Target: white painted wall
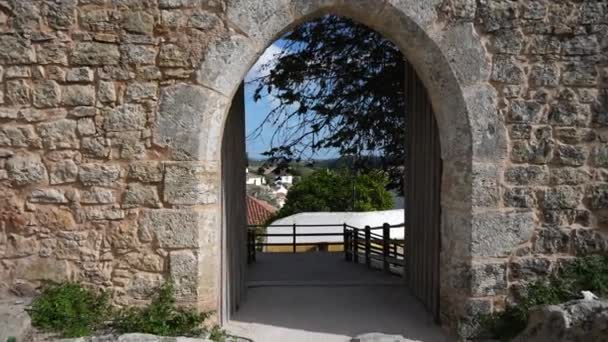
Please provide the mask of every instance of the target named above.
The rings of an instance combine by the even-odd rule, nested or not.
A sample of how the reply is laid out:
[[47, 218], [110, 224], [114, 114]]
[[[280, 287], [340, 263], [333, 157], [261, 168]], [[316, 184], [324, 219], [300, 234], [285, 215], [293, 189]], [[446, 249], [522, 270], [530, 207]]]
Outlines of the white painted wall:
[[[404, 224], [405, 213], [403, 209], [395, 209], [393, 210], [366, 212], [316, 212], [295, 214], [272, 222], [272, 225], [315, 224], [341, 224], [345, 223], [351, 226], [363, 228], [367, 225], [373, 227], [380, 226], [384, 223], [388, 223], [392, 225]], [[342, 235], [339, 236], [323, 236], [301, 237], [296, 238], [298, 243], [337, 242], [343, 242]], [[297, 227], [297, 233], [327, 233], [329, 232], [342, 233], [343, 227], [322, 227]], [[267, 227], [267, 233], [292, 233], [292, 227]], [[273, 243], [288, 243], [292, 242], [292, 237], [268, 237], [266, 242]], [[398, 239], [403, 239], [405, 230], [401, 227], [391, 229], [391, 238]], [[382, 234], [382, 230], [377, 230], [375, 234]]]

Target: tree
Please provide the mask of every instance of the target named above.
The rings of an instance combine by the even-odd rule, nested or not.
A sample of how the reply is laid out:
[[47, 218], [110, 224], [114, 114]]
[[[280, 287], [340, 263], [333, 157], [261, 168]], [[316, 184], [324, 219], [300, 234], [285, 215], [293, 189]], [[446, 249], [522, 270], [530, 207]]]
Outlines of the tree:
[[367, 211], [391, 209], [393, 205], [392, 198], [386, 187], [388, 179], [381, 171], [372, 171], [361, 174], [354, 177], [354, 190], [355, 196], [353, 209], [353, 176], [348, 170], [319, 170], [301, 179], [298, 183], [293, 185], [287, 195], [286, 203], [277, 214], [279, 218], [302, 212], [339, 211]]
[[[391, 187], [400, 188], [405, 157], [404, 145], [405, 139], [404, 57], [396, 46], [377, 32], [348, 18], [328, 15], [300, 25], [280, 39], [281, 52], [276, 55], [275, 59], [264, 64], [260, 76], [249, 82], [255, 84], [254, 101], [269, 97], [274, 105], [254, 134], [260, 133], [265, 126], [273, 127], [272, 147], [264, 153], [270, 163], [285, 167], [291, 162], [307, 158], [321, 149], [333, 149], [342, 155], [357, 155], [355, 169], [368, 171], [374, 167], [370, 161], [380, 159], [380, 166], [389, 176]], [[367, 158], [373, 155], [380, 158]]]

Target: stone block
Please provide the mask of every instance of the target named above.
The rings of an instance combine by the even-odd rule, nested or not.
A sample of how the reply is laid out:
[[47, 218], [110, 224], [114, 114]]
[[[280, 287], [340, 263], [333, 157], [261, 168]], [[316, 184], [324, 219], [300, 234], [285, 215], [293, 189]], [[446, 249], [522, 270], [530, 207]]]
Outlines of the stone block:
[[174, 44], [168, 43], [170, 44], [163, 44], [160, 49], [158, 60], [158, 65], [164, 67], [189, 67], [191, 63], [189, 59], [189, 49], [185, 47]]
[[152, 161], [142, 161], [140, 162], [136, 162], [130, 163], [129, 167], [128, 178], [141, 182], [146, 183], [154, 183], [159, 182], [163, 180], [163, 166], [160, 162]]
[[57, 149], [78, 149], [80, 141], [79, 140], [76, 132], [77, 126], [77, 122], [73, 120], [65, 119], [37, 124], [37, 129], [38, 133], [42, 139], [42, 142], [45, 148], [52, 150]]
[[537, 225], [535, 215], [530, 211], [512, 211], [508, 212], [490, 212], [478, 213], [474, 215], [472, 225], [472, 238], [471, 249], [473, 257], [503, 257], [507, 256], [513, 252], [517, 246], [530, 240]]
[[116, 94], [116, 90], [113, 82], [109, 81], [99, 81], [98, 85], [97, 94], [97, 100], [102, 103], [111, 103], [115, 102], [117, 98]]
[[35, 83], [33, 89], [33, 105], [38, 108], [47, 108], [54, 107], [58, 106], [61, 100], [61, 89], [57, 82], [50, 80], [43, 80]]
[[583, 226], [589, 226], [591, 216], [589, 211], [585, 209], [550, 209], [544, 211], [545, 225], [550, 226], [570, 226], [576, 224]]
[[69, 159], [67, 159], [54, 162], [49, 164], [49, 177], [51, 185], [55, 185], [75, 182], [77, 178], [79, 168], [74, 161]]
[[29, 81], [22, 79], [18, 79], [12, 80], [6, 82], [5, 100], [7, 104], [16, 106], [21, 105], [29, 105], [31, 101], [31, 95], [32, 91], [30, 86]]
[[116, 202], [116, 199], [112, 190], [104, 188], [98, 187], [91, 187], [90, 189], [82, 190], [80, 194], [80, 202], [84, 204], [111, 204]]
[[67, 199], [63, 190], [50, 188], [49, 189], [41, 188], [37, 188], [32, 191], [28, 198], [28, 201], [34, 203], [57, 204], [63, 204], [68, 203], [68, 199]]
[[93, 70], [91, 68], [85, 67], [80, 67], [78, 68], [73, 68], [68, 70], [66, 74], [66, 81], [71, 82], [92, 82], [94, 78]]
[[474, 206], [483, 207], [495, 207], [497, 204], [500, 196], [499, 193], [498, 181], [499, 177], [499, 170], [495, 164], [486, 164], [476, 163], [473, 172], [473, 194], [472, 194]]
[[147, 114], [143, 106], [134, 104], [126, 104], [124, 105], [118, 106], [109, 111], [105, 119], [104, 127], [107, 131], [112, 132], [132, 131], [144, 129], [147, 121]]
[[507, 168], [504, 176], [506, 181], [512, 184], [521, 185], [544, 185], [548, 184], [549, 180], [549, 169], [547, 166], [530, 165], [526, 166], [512, 166]]
[[199, 212], [189, 209], [146, 209], [142, 211], [139, 222], [139, 236], [144, 241], [155, 239], [162, 248], [198, 248], [200, 244], [209, 244], [216, 243], [217, 233], [215, 233], [217, 221], [215, 213], [207, 212]]
[[128, 84], [126, 91], [125, 100], [129, 102], [140, 102], [146, 100], [156, 100], [158, 91], [158, 84], [155, 82], [136, 82]]
[[256, 55], [257, 49], [253, 42], [248, 38], [243, 36], [236, 35], [215, 40], [211, 44], [200, 67], [197, 71], [197, 82], [216, 90], [230, 97], [238, 86], [246, 73], [249, 66], [254, 60]]
[[21, 186], [32, 185], [47, 182], [48, 180], [47, 171], [38, 154], [36, 154], [25, 152], [18, 152], [6, 161], [6, 169], [8, 173], [8, 178], [14, 185]]
[[543, 191], [542, 196], [542, 202], [543, 208], [548, 209], [570, 209], [575, 208], [580, 205], [583, 197], [583, 193], [580, 188], [571, 186], [558, 186], [551, 188], [549, 188]]
[[526, 123], [539, 123], [542, 119], [542, 111], [543, 106], [539, 103], [534, 101], [514, 100], [511, 104], [511, 109], [509, 113], [509, 119], [511, 122]]
[[228, 19], [235, 24], [250, 37], [258, 41], [260, 45], [272, 40], [278, 32], [282, 32], [287, 27], [294, 22], [289, 3], [289, 0], [261, 0], [255, 3], [245, 0], [228, 0], [226, 3], [226, 15]]
[[165, 164], [164, 193], [164, 200], [168, 203], [176, 205], [189, 205], [217, 203], [219, 199], [219, 180], [217, 164], [213, 163], [212, 164], [197, 162], [183, 162], [177, 163]]
[[222, 121], [221, 116], [227, 104], [227, 99], [212, 91], [202, 87], [182, 84], [161, 89], [160, 104], [156, 119], [155, 131], [153, 133], [153, 140], [156, 145], [170, 148], [171, 156], [174, 160], [218, 160]]
[[596, 230], [592, 229], [576, 229], [572, 231], [572, 242], [575, 254], [578, 256], [582, 256], [590, 254], [599, 253], [604, 253], [608, 251], [608, 237], [600, 232]]
[[149, 34], [153, 32], [155, 21], [153, 15], [144, 11], [131, 11], [123, 14], [123, 20], [122, 27], [127, 31], [140, 34]]
[[561, 165], [570, 166], [583, 166], [587, 158], [587, 153], [583, 146], [567, 145], [563, 144], [559, 144], [556, 148], [555, 153], [554, 162]]
[[128, 187], [123, 197], [122, 204], [122, 208], [131, 208], [144, 207], [157, 208], [161, 207], [161, 205], [156, 186], [152, 185], [144, 185], [137, 183], [129, 183]]
[[17, 35], [14, 36], [10, 35], [0, 35], [0, 63], [4, 65], [21, 64], [30, 64], [35, 62], [36, 60], [35, 52], [31, 45], [30, 41]]
[[66, 106], [93, 106], [95, 103], [95, 89], [93, 86], [83, 85], [69, 85], [63, 87], [62, 92], [62, 104]]
[[554, 87], [559, 85], [559, 70], [557, 66], [553, 64], [542, 64], [538, 65], [533, 65], [530, 72], [529, 79], [530, 83], [535, 86], [545, 86]]
[[42, 147], [41, 141], [31, 125], [27, 125], [11, 126], [6, 125], [4, 126], [0, 126], [0, 146], [13, 147], [27, 147], [36, 149]]
[[197, 256], [191, 251], [171, 251], [169, 257], [170, 262], [169, 265], [171, 278], [175, 285], [175, 292], [177, 299], [183, 300], [186, 299], [196, 299], [197, 293], [199, 272], [199, 268]]
[[608, 183], [602, 183], [600, 184], [596, 184], [589, 186], [588, 195], [589, 200], [590, 208], [595, 209], [608, 209]]
[[516, 187], [505, 190], [504, 197], [505, 205], [509, 207], [518, 208], [534, 208], [536, 204], [536, 201], [533, 189], [522, 187]]
[[560, 185], [578, 185], [586, 183], [591, 180], [591, 174], [587, 170], [576, 168], [564, 167], [566, 168], [553, 169], [551, 170], [550, 181], [551, 184]]
[[486, 262], [484, 263], [473, 263], [470, 270], [470, 285], [471, 295], [474, 297], [480, 297], [501, 295], [505, 294], [507, 289], [506, 268], [506, 263], [502, 262]]
[[139, 45], [130, 44], [121, 46], [122, 56], [122, 61], [127, 64], [146, 65], [150, 65], [155, 64], [156, 57], [158, 53], [157, 49], [153, 46]]
[[533, 249], [535, 253], [549, 254], [566, 253], [569, 251], [571, 240], [569, 230], [564, 228], [547, 226], [539, 230], [536, 234], [533, 245]]
[[72, 62], [77, 65], [90, 65], [94, 66], [99, 65], [115, 65], [119, 63], [120, 57], [120, 53], [117, 45], [95, 42], [77, 42], [72, 52], [71, 57]]
[[514, 62], [514, 60], [508, 57], [495, 57], [494, 64], [491, 76], [491, 80], [498, 82], [509, 84], [521, 84], [524, 79], [524, 73], [522, 69], [519, 65]]
[[104, 186], [111, 187], [116, 186], [121, 174], [121, 170], [120, 166], [116, 165], [96, 163], [91, 163], [89, 164], [84, 164], [80, 166], [79, 175], [79, 179], [82, 184], [86, 186]]
[[521, 280], [530, 280], [539, 277], [544, 277], [549, 275], [551, 271], [552, 263], [549, 259], [545, 258], [535, 257], [529, 258], [517, 258], [509, 263], [509, 274], [510, 280], [514, 281]]
[[81, 146], [81, 150], [85, 156], [98, 159], [103, 159], [107, 158], [110, 152], [110, 148], [105, 138], [101, 137], [86, 137], [82, 139]]

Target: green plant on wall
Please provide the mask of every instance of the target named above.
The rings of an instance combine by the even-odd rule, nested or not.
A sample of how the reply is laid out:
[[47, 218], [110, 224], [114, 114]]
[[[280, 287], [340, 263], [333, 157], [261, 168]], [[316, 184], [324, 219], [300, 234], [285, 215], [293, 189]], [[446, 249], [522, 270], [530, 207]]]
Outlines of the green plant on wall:
[[60, 284], [52, 284], [45, 287], [40, 295], [36, 297], [33, 301], [29, 312], [34, 326], [50, 331], [58, 333], [65, 337], [76, 337], [89, 335], [102, 325], [110, 316], [111, 310], [109, 298], [109, 294], [103, 292], [99, 294], [76, 283], [69, 282]]
[[179, 307], [175, 305], [174, 288], [172, 282], [167, 282], [160, 287], [149, 305], [142, 307], [129, 307], [115, 310], [111, 307], [109, 294], [104, 292], [98, 293], [79, 284], [70, 282], [49, 285], [44, 288], [40, 295], [35, 298], [29, 311], [32, 319], [32, 325], [45, 331], [57, 333], [64, 337], [80, 337], [94, 334], [97, 330], [110, 327], [118, 333], [146, 333], [164, 336], [207, 336], [213, 341], [227, 341], [227, 335], [223, 330], [216, 326], [209, 329], [202, 324], [209, 317], [211, 313], [200, 313], [193, 309]]
[[521, 333], [527, 326], [530, 311], [534, 306], [558, 304], [581, 297], [581, 291], [590, 291], [602, 298], [608, 298], [608, 255], [593, 255], [575, 259], [554, 275], [534, 281], [526, 286], [521, 297], [516, 305], [508, 306], [504, 311], [479, 317], [480, 325], [494, 337], [503, 341], [509, 341]]

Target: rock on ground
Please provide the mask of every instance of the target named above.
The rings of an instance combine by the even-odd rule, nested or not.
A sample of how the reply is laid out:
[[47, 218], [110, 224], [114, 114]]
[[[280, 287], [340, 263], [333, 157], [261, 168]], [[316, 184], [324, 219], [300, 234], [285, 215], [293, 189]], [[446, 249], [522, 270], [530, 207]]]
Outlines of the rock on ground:
[[515, 339], [514, 342], [544, 342], [549, 341], [553, 342], [580, 341], [608, 342], [608, 301], [586, 300], [577, 300], [558, 305], [539, 306], [531, 312], [526, 330]]

